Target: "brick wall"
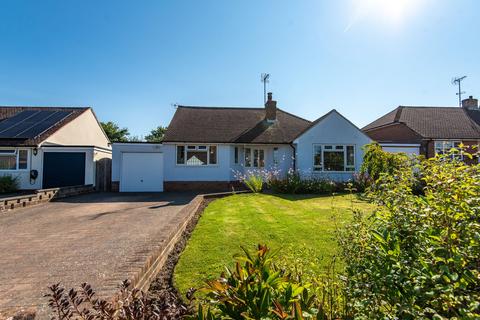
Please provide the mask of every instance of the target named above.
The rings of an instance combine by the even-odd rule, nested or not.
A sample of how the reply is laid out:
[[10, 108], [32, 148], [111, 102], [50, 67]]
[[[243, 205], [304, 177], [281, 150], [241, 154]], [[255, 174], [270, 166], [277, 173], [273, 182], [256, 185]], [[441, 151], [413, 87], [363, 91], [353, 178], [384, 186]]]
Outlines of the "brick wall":
[[119, 181], [112, 181], [111, 184], [111, 191], [114, 192], [119, 192]]
[[89, 193], [94, 191], [93, 185], [84, 185], [78, 186], [46, 189], [36, 190], [35, 193], [11, 197], [3, 198], [0, 199], [0, 212], [5, 212], [24, 207], [31, 206], [51, 201], [55, 199], [63, 198], [71, 196]]
[[243, 184], [237, 181], [226, 182], [224, 181], [164, 181], [164, 191], [184, 191], [207, 192], [226, 192], [236, 190], [246, 190]]

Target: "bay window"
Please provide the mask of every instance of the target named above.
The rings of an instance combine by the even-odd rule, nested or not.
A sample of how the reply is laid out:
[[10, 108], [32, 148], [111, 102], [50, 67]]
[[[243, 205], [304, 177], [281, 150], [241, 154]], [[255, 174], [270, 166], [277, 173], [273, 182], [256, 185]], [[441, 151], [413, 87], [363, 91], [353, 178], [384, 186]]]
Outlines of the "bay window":
[[19, 149], [0, 149], [0, 170], [24, 170], [28, 169], [28, 150], [23, 149], [17, 150]]
[[265, 153], [263, 149], [251, 148], [245, 148], [244, 151], [245, 167], [250, 167], [263, 168], [265, 165]]
[[332, 145], [315, 144], [313, 147], [313, 170], [318, 172], [319, 171], [344, 172], [351, 171], [355, 171], [355, 149], [353, 145]]
[[196, 166], [217, 165], [217, 147], [213, 145], [176, 145], [176, 163], [179, 165]]

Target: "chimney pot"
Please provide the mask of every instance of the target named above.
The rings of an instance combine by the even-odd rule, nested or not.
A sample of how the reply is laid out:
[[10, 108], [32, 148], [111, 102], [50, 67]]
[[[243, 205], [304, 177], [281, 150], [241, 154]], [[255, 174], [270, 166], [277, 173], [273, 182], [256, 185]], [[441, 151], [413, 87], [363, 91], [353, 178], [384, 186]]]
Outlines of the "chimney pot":
[[270, 92], [266, 95], [268, 96], [267, 101], [265, 104], [265, 118], [267, 121], [268, 122], [274, 122], [276, 119], [276, 112], [277, 106], [276, 108], [277, 101], [273, 100], [272, 97], [272, 93]]
[[469, 98], [467, 99], [462, 100], [462, 107], [469, 110], [476, 110], [479, 108], [478, 103], [478, 99], [473, 98], [473, 96], [469, 96]]

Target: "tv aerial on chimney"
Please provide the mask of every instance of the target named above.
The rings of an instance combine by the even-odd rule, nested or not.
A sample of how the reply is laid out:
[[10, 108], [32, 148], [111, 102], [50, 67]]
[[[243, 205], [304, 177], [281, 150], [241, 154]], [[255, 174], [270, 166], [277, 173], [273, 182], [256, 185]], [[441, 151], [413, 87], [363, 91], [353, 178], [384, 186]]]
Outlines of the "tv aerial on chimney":
[[452, 84], [454, 85], [458, 85], [458, 92], [456, 93], [457, 97], [458, 95], [459, 103], [460, 108], [462, 104], [462, 99], [461, 97], [465, 92], [461, 90], [461, 82], [468, 76], [463, 76], [461, 77], [456, 77], [452, 79]]
[[269, 83], [270, 74], [268, 73], [262, 73], [261, 76], [261, 82], [263, 83], [264, 91], [264, 102], [265, 104], [267, 100], [266, 93], [266, 87], [267, 83]]

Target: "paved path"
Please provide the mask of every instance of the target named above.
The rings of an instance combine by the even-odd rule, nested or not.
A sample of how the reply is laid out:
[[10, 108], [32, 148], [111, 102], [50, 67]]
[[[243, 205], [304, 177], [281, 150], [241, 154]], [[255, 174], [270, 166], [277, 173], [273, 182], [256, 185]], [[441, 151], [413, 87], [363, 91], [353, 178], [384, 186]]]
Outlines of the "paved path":
[[84, 195], [0, 215], [0, 317], [18, 308], [36, 308], [41, 314], [45, 312], [46, 301], [43, 295], [48, 285], [59, 282], [69, 287], [77, 286], [83, 282], [89, 282], [105, 296], [115, 293], [120, 282], [138, 272], [156, 244], [166, 240], [177, 227], [186, 210], [180, 211], [192, 199], [194, 195], [178, 194], [106, 194]]

